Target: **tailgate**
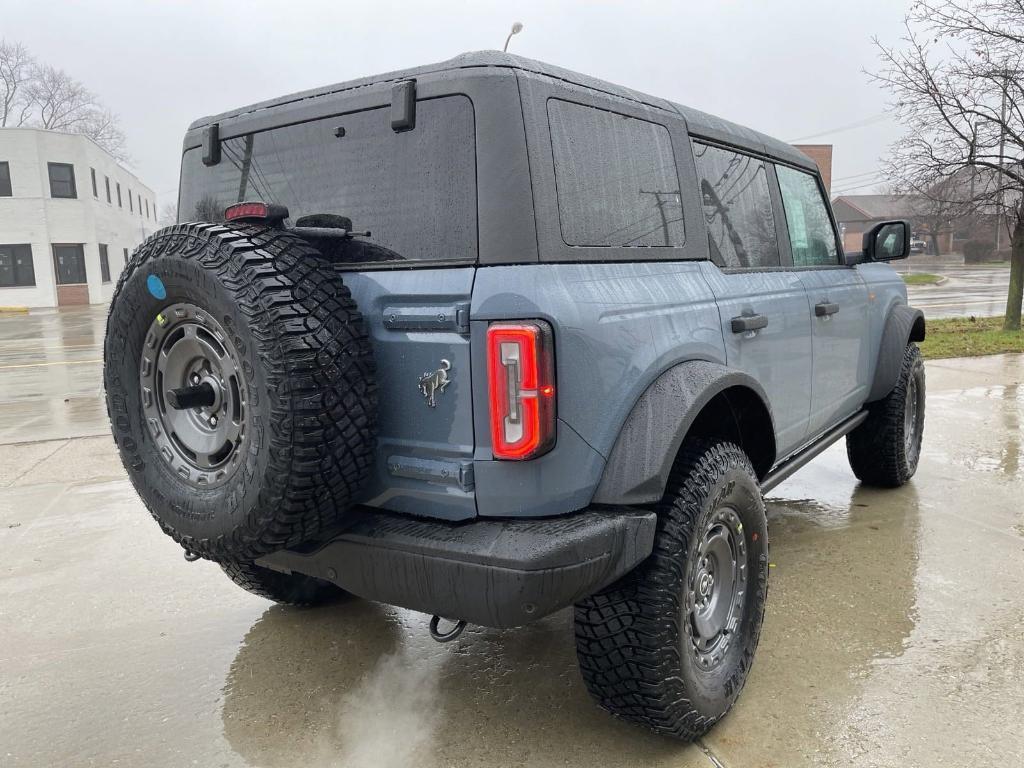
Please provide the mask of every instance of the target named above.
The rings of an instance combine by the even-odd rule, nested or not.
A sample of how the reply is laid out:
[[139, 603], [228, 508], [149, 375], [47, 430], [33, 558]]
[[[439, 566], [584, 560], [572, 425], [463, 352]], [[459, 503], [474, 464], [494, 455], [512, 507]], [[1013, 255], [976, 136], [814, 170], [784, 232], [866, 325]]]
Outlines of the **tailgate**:
[[399, 512], [457, 520], [477, 515], [473, 483], [473, 423], [470, 367], [469, 310], [475, 267], [452, 269], [416, 269], [341, 273], [367, 323], [375, 356], [379, 406], [378, 441], [374, 476], [360, 500], [365, 504]]

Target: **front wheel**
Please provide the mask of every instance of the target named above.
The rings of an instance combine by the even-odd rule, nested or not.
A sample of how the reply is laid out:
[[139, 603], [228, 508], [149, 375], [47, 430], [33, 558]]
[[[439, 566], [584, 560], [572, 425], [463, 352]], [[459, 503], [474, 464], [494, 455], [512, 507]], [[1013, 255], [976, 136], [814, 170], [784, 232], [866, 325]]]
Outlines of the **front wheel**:
[[920, 352], [916, 344], [909, 344], [905, 349], [899, 375], [895, 387], [885, 398], [870, 404], [868, 418], [847, 436], [847, 451], [850, 465], [857, 478], [869, 485], [894, 488], [904, 485], [916, 472], [922, 444], [925, 412], [925, 370]]
[[610, 713], [679, 739], [692, 740], [704, 734], [731, 708], [746, 681], [760, 634], [767, 591], [768, 547], [765, 509], [757, 477], [744, 451], [730, 442], [694, 440], [685, 444], [659, 508], [654, 550], [643, 564], [612, 586], [578, 604], [575, 610], [576, 647], [583, 679], [592, 697]]

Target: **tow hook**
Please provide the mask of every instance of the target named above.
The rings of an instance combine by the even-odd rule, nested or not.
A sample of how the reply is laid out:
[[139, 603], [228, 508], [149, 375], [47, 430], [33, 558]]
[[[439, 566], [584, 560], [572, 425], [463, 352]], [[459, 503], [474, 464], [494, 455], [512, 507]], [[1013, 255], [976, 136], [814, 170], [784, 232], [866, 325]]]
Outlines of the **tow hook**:
[[195, 552], [186, 549], [184, 552], [184, 559], [188, 562], [194, 562], [201, 559], [201, 555]]
[[444, 643], [452, 641], [458, 638], [467, 626], [466, 620], [456, 620], [451, 629], [444, 633], [440, 632], [438, 628], [441, 617], [434, 615], [431, 619], [429, 626], [429, 631], [432, 638], [439, 643]]

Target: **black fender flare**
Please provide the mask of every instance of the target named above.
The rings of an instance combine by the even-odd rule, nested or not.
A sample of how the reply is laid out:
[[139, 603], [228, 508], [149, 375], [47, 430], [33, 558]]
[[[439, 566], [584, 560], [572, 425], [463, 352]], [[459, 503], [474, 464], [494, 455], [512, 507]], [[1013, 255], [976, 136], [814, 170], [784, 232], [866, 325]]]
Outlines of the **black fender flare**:
[[880, 342], [873, 381], [866, 402], [873, 402], [886, 397], [896, 384], [906, 347], [911, 341], [923, 341], [925, 337], [925, 319], [922, 311], [905, 304], [896, 304], [889, 312]]
[[[730, 388], [741, 387], [751, 390], [760, 400], [771, 421], [772, 417], [767, 396], [760, 384], [748, 375], [720, 364], [706, 361], [688, 361], [676, 365], [662, 373], [643, 393], [627, 416], [608, 459], [593, 501], [598, 504], [631, 505], [652, 503], [661, 499], [680, 447], [690, 428], [704, 407], [717, 395]], [[774, 452], [775, 425], [772, 420], [771, 440]]]

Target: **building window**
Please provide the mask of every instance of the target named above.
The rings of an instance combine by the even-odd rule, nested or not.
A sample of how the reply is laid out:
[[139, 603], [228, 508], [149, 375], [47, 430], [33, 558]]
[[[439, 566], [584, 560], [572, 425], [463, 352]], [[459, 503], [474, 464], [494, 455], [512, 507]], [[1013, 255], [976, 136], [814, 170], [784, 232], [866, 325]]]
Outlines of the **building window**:
[[77, 198], [77, 194], [75, 182], [74, 169], [73, 164], [59, 163], [48, 163], [49, 181], [50, 185], [51, 197], [56, 198]]
[[118, 204], [119, 207], [123, 207], [122, 200], [121, 187], [119, 183], [116, 183], [116, 192]]
[[127, 248], [123, 248], [123, 266], [127, 266], [127, 264], [129, 260], [129, 249]]
[[87, 277], [84, 254], [84, 248], [82, 244], [59, 245], [55, 244], [52, 246], [57, 285], [64, 285], [83, 284], [87, 283]]
[[0, 163], [0, 197], [8, 196], [12, 196], [12, 187], [9, 167], [9, 163], [4, 161]]
[[138, 197], [138, 211], [140, 215], [141, 218], [142, 215], [142, 199], [140, 194]]
[[103, 283], [107, 283], [111, 282], [108, 248], [107, 244], [99, 244], [100, 267], [101, 271], [101, 280]]
[[90, 172], [92, 192], [95, 198], [99, 199], [96, 173], [94, 168], [90, 168]]
[[129, 204], [130, 212], [134, 212], [133, 200], [132, 195], [130, 188], [128, 189], [128, 193], [127, 195]]
[[150, 210], [148, 198], [145, 202], [146, 218], [148, 219], [150, 216]]
[[108, 204], [112, 203], [111, 192], [110, 181], [109, 177], [105, 177], [105, 185], [106, 197]]
[[18, 244], [16, 245], [0, 245], [0, 287], [29, 286], [35, 286], [34, 268], [30, 244]]

